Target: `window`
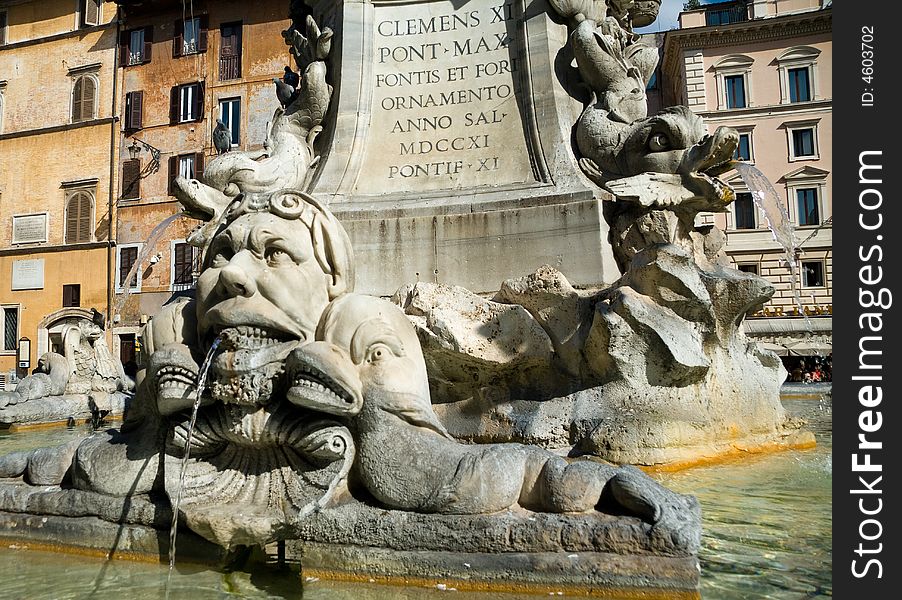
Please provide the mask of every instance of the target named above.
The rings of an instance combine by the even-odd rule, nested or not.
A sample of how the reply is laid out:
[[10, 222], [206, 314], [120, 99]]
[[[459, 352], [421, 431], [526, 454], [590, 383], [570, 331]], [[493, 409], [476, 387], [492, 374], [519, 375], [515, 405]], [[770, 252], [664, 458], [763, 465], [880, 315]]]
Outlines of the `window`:
[[240, 145], [240, 98], [228, 98], [219, 100], [220, 117], [224, 123], [229, 128], [231, 135], [231, 143], [233, 147]]
[[204, 84], [201, 82], [182, 85], [171, 88], [170, 102], [170, 120], [171, 124], [201, 121], [203, 117]]
[[83, 75], [76, 78], [74, 83], [72, 95], [71, 118], [73, 123], [89, 120], [95, 118], [96, 112], [97, 81], [93, 75]]
[[745, 89], [745, 79], [744, 75], [734, 75], [724, 77], [727, 97], [726, 102], [726, 108], [746, 108]]
[[737, 269], [742, 272], [757, 275], [759, 274], [759, 265], [756, 263], [750, 263], [746, 264], [738, 264]]
[[64, 284], [62, 290], [63, 294], [62, 303], [63, 307], [80, 307], [80, 284]]
[[808, 46], [799, 46], [788, 49], [778, 56], [776, 60], [778, 64], [782, 104], [813, 101], [817, 99], [818, 84], [817, 79], [817, 60], [821, 52], [816, 48]]
[[219, 74], [219, 80], [241, 79], [241, 70], [242, 22], [224, 24], [221, 26], [220, 33]]
[[811, 100], [811, 92], [809, 78], [809, 69], [806, 67], [800, 68], [788, 69], [789, 93], [791, 103], [802, 102], [806, 102]]
[[140, 248], [140, 245], [122, 245], [117, 248], [117, 271], [116, 284], [117, 292], [124, 291], [125, 287], [124, 282], [128, 280], [128, 288], [135, 291], [140, 291], [140, 280], [136, 268], [134, 273], [130, 273], [136, 264]]
[[824, 270], [824, 261], [802, 261], [802, 283], [803, 287], [825, 287]]
[[151, 61], [152, 49], [152, 26], [121, 32], [120, 43], [120, 54], [119, 63], [122, 67], [147, 63]]
[[187, 179], [196, 179], [195, 170], [195, 155], [190, 155], [180, 156], [178, 160], [178, 176]]
[[101, 20], [102, 6], [103, 0], [80, 0], [79, 6], [80, 20], [80, 26], [94, 26], [99, 24]]
[[786, 174], [776, 181], [786, 186], [786, 199], [791, 221], [799, 226], [818, 226], [824, 223], [830, 216], [829, 190], [828, 179], [830, 172], [807, 164], [802, 167]]
[[751, 193], [746, 192], [744, 193], [737, 193], [734, 203], [734, 207], [735, 223], [736, 229], [757, 229], [756, 218], [756, 207]]
[[122, 190], [121, 199], [136, 199], [140, 198], [141, 164], [141, 159], [130, 159], [123, 162], [122, 173]]
[[799, 226], [812, 225], [820, 225], [818, 202], [818, 188], [797, 188], [796, 190]]
[[751, 133], [740, 133], [739, 138], [739, 142], [733, 156], [734, 160], [745, 161], [752, 161], [751, 137]]
[[142, 129], [143, 125], [143, 91], [133, 91], [126, 94], [126, 101], [124, 121], [124, 127], [126, 131], [136, 131]]
[[72, 191], [68, 196], [66, 204], [65, 239], [66, 244], [84, 243], [92, 241], [93, 235], [93, 197], [89, 191]]
[[727, 55], [713, 66], [718, 94], [718, 109], [740, 109], [752, 106], [750, 83], [751, 72], [754, 61], [751, 57], [743, 55]]
[[206, 52], [207, 46], [207, 16], [201, 16], [196, 18], [176, 21], [174, 30], [173, 45], [173, 57], [178, 57], [198, 53]]
[[3, 319], [0, 323], [0, 333], [2, 333], [2, 340], [3, 342], [2, 351], [6, 353], [16, 352], [19, 335], [19, 306], [2, 306]]
[[816, 157], [817, 153], [815, 147], [815, 132], [814, 128], [804, 128], [791, 131], [792, 141], [792, 151], [791, 158], [795, 159], [799, 158]]
[[171, 286], [174, 291], [189, 289], [194, 286], [195, 256], [195, 248], [184, 242], [173, 242], [172, 249], [172, 261]]
[[0, 82], [0, 133], [4, 132], [3, 131], [3, 122], [4, 102], [5, 82]]
[[174, 156], [169, 158], [169, 184], [168, 189], [170, 195], [174, 195], [174, 183], [177, 177], [182, 177], [188, 179], [195, 179], [202, 175], [204, 170], [204, 155], [202, 152]]
[[0, 45], [6, 45], [7, 33], [6, 34], [8, 18], [7, 20], [7, 12], [3, 11], [0, 11]]

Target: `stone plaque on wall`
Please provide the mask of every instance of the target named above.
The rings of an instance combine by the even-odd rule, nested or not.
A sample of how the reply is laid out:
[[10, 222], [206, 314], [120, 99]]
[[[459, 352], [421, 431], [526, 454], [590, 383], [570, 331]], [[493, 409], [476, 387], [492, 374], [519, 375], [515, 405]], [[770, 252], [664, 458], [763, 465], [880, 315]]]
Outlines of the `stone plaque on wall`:
[[365, 153], [355, 192], [362, 194], [418, 192], [530, 183], [536, 181], [529, 150], [524, 115], [528, 114], [520, 82], [524, 67], [522, 28], [514, 4], [503, 0], [471, 0], [465, 3], [449, 0], [407, 4], [374, 3], [371, 116]]
[[44, 285], [44, 259], [15, 260], [12, 265], [11, 288], [12, 291], [20, 290], [43, 289]]
[[38, 243], [47, 241], [47, 213], [40, 214], [20, 215], [13, 215], [12, 220], [13, 224], [12, 241], [13, 244], [27, 243]]

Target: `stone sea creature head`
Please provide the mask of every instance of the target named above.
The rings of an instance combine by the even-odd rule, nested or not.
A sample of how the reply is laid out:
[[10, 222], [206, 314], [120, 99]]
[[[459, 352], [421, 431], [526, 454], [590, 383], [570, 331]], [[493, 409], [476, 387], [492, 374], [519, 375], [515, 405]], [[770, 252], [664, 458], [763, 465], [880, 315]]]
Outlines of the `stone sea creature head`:
[[323, 309], [335, 298], [353, 289], [354, 274], [352, 249], [346, 233], [336, 218], [312, 198], [300, 192], [282, 190], [271, 194], [241, 195], [224, 211], [218, 229], [206, 246], [203, 268], [197, 283], [198, 336], [203, 347], [209, 347], [216, 336], [222, 337], [226, 351], [214, 361], [214, 397], [218, 386], [224, 394], [262, 404], [268, 399], [259, 395], [260, 389], [270, 393], [277, 387], [271, 380], [280, 375], [287, 352], [300, 342], [312, 340]]
[[383, 299], [356, 294], [348, 294], [332, 302], [324, 313], [317, 330], [316, 342], [297, 348], [289, 360], [288, 370], [292, 386], [288, 393], [289, 400], [306, 408], [338, 415], [355, 415], [364, 408], [364, 402], [370, 408], [389, 412], [410, 423], [447, 435], [432, 409], [425, 362], [418, 337], [412, 324], [399, 307]]

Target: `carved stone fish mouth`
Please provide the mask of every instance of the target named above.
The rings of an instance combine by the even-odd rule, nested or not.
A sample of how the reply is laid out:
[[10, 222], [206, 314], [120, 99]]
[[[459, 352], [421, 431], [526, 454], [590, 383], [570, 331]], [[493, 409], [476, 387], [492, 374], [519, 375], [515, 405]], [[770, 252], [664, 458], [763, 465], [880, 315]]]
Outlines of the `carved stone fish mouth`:
[[727, 127], [719, 127], [714, 134], [704, 136], [698, 143], [687, 149], [679, 168], [679, 172], [685, 174], [704, 174], [714, 178], [728, 171], [732, 168], [734, 154], [739, 142], [739, 136], [735, 129]]
[[287, 394], [290, 401], [306, 408], [331, 414], [351, 416], [357, 414], [362, 406], [362, 386], [355, 367], [346, 354], [328, 342], [314, 342], [297, 349], [289, 356], [287, 369], [291, 386]]

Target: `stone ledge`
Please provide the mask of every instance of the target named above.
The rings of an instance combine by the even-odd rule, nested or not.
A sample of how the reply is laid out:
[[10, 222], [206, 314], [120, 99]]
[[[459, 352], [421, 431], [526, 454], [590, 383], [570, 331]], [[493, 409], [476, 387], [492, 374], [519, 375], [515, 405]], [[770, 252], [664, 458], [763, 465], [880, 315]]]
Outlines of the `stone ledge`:
[[[299, 561], [307, 577], [314, 573], [322, 578], [432, 586], [451, 580], [449, 588], [528, 592], [565, 591], [584, 594], [617, 589], [629, 592], [625, 597], [659, 598], [696, 598], [699, 575], [700, 510], [696, 507], [653, 526], [631, 517], [618, 517], [600, 513], [567, 515], [508, 511], [491, 515], [432, 515], [380, 509], [351, 500], [338, 507], [326, 509], [306, 519], [295, 527], [296, 539], [286, 541], [287, 558]], [[49, 550], [152, 561], [164, 561], [169, 548], [168, 504], [141, 496], [118, 498], [55, 486], [30, 486], [18, 480], [0, 481], [0, 538]], [[227, 557], [226, 550], [207, 542], [182, 525], [178, 535], [179, 556], [188, 561], [221, 564]]]
[[437, 588], [449, 590], [533, 594], [599, 595], [609, 599], [641, 598], [646, 599], [698, 598], [699, 565], [696, 557], [635, 556], [593, 552], [579, 553], [553, 552], [504, 554], [404, 551], [294, 542], [288, 542], [289, 555], [303, 556], [303, 576], [325, 579]]

